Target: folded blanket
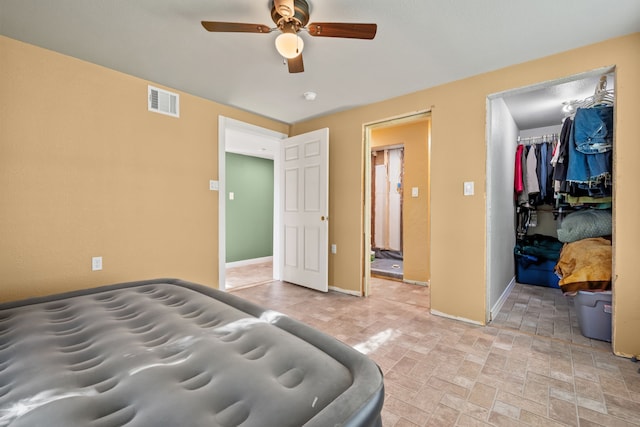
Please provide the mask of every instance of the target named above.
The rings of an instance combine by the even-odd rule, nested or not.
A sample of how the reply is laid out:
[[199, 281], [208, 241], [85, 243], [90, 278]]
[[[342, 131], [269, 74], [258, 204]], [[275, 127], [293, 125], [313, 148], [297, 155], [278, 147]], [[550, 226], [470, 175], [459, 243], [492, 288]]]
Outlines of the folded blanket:
[[608, 236], [612, 234], [612, 214], [610, 210], [585, 209], [571, 213], [563, 220], [557, 230], [558, 240], [565, 243], [577, 241], [583, 239]]
[[584, 239], [564, 244], [559, 259], [555, 267], [556, 274], [560, 277], [559, 286], [564, 293], [575, 293], [580, 290], [606, 290], [611, 288], [612, 264], [612, 249], [611, 242], [604, 238], [599, 237]]
[[516, 241], [516, 245], [514, 249], [515, 254], [518, 255], [535, 260], [535, 263], [540, 263], [548, 260], [557, 261], [563, 246], [563, 243], [552, 237], [539, 234], [528, 235]]

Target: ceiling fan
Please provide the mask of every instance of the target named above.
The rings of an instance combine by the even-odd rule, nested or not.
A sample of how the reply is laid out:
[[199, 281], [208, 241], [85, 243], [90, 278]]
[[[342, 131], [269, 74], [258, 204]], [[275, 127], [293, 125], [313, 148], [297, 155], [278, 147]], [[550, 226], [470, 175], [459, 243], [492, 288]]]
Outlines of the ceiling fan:
[[318, 37], [352, 38], [359, 39], [374, 39], [377, 29], [377, 24], [313, 22], [307, 25], [309, 18], [309, 6], [306, 0], [274, 0], [272, 5], [271, 16], [277, 27], [271, 28], [265, 25], [255, 24], [209, 21], [202, 21], [203, 28], [211, 32], [242, 32], [266, 34], [278, 30], [282, 33], [276, 38], [276, 48], [281, 55], [287, 59], [289, 72], [295, 73], [304, 72], [302, 53], [304, 45], [303, 39], [297, 34], [301, 31], [307, 31], [311, 36]]

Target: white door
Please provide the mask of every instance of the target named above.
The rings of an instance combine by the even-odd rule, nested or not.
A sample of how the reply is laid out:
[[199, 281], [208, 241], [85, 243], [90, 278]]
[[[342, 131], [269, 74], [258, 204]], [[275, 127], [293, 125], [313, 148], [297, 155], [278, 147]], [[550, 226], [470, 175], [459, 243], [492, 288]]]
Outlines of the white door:
[[282, 216], [281, 242], [283, 258], [282, 280], [321, 291], [328, 292], [328, 141], [329, 133], [327, 128], [285, 139], [283, 145], [282, 162], [283, 166], [281, 184]]

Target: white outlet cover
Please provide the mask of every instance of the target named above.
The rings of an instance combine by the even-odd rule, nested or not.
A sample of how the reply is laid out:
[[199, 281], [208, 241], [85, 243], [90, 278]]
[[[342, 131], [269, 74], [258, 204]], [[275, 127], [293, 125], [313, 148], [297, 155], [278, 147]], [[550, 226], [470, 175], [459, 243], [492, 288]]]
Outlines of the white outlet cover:
[[419, 188], [417, 187], [412, 187], [412, 191], [411, 196], [415, 198], [419, 196]]
[[215, 180], [210, 180], [209, 183], [209, 189], [212, 191], [218, 191], [219, 189], [219, 181]]
[[472, 181], [470, 182], [464, 182], [464, 188], [463, 193], [465, 196], [469, 196], [474, 195], [474, 182]]
[[102, 270], [102, 257], [92, 257], [92, 271], [97, 271]]

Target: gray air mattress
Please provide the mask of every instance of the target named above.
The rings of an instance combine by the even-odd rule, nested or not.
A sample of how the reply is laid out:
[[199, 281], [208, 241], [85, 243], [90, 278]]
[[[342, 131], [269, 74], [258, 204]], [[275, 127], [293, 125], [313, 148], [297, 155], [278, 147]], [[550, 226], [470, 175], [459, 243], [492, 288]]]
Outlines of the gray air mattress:
[[162, 279], [120, 284], [0, 305], [0, 426], [63, 426], [126, 427], [195, 426], [291, 427], [379, 426], [384, 393], [382, 376], [376, 364], [350, 347], [318, 331], [279, 313], [262, 309], [237, 297], [207, 287], [173, 279]]

